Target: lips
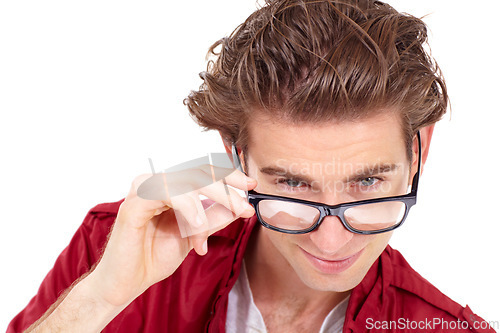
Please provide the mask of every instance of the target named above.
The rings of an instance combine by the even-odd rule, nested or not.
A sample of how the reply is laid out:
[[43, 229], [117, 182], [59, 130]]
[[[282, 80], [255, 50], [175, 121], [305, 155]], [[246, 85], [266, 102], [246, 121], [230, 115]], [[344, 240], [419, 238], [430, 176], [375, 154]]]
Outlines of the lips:
[[337, 274], [342, 272], [346, 270], [353, 265], [363, 252], [363, 249], [356, 253], [352, 255], [345, 257], [333, 260], [329, 260], [322, 258], [317, 257], [304, 250], [301, 248], [305, 256], [312, 265], [319, 271], [325, 274]]

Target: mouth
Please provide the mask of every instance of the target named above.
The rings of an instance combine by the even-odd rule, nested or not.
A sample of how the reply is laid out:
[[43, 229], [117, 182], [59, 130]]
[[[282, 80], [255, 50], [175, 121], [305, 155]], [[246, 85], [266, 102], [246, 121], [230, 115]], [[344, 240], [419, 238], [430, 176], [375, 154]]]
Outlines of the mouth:
[[363, 249], [352, 255], [345, 257], [333, 260], [321, 258], [317, 257], [313, 255], [301, 248], [300, 248], [308, 260], [316, 269], [322, 273], [327, 274], [337, 274], [342, 272], [346, 270], [352, 266], [361, 255], [364, 249]]

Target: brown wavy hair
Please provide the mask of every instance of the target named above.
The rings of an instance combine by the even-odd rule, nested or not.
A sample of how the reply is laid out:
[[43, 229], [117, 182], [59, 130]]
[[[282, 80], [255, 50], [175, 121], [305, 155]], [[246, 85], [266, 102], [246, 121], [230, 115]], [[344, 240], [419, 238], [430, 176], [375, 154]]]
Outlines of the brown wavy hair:
[[383, 2], [370, 0], [267, 0], [265, 5], [252, 14], [227, 37], [220, 39], [210, 47], [207, 57], [216, 57], [208, 62], [207, 70], [199, 74], [203, 81], [198, 91], [193, 91], [184, 101], [195, 121], [206, 130], [211, 129], [218, 130], [226, 142], [234, 142], [246, 152], [248, 136], [247, 125], [252, 113], [263, 111], [295, 124], [303, 122], [315, 123], [361, 119], [389, 109], [399, 112], [409, 155], [413, 136], [418, 129], [436, 122], [446, 113], [448, 98], [445, 81], [437, 64], [426, 50], [428, 37], [426, 26], [422, 20], [398, 11]]

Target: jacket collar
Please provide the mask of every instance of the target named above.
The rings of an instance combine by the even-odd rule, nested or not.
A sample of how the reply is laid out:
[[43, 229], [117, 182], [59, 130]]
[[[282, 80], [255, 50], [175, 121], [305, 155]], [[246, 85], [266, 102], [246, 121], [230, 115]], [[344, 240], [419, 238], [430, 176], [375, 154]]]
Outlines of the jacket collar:
[[[352, 289], [346, 314], [343, 332], [367, 332], [366, 323], [369, 318], [384, 318], [395, 304], [394, 294], [395, 289], [416, 296], [420, 299], [438, 309], [447, 309], [446, 312], [458, 318], [462, 316], [463, 308], [441, 293], [426, 280], [413, 270], [400, 253], [388, 245], [372, 265], [359, 285]], [[260, 226], [255, 215], [253, 217], [233, 222], [230, 227], [216, 233], [211, 237], [217, 237], [233, 244], [234, 248], [234, 258], [230, 276], [225, 288], [219, 292], [218, 297], [225, 299], [216, 313], [224, 314], [220, 319], [220, 329], [225, 322], [225, 306], [227, 306], [227, 295], [236, 281], [240, 271], [245, 251], [253, 229]]]

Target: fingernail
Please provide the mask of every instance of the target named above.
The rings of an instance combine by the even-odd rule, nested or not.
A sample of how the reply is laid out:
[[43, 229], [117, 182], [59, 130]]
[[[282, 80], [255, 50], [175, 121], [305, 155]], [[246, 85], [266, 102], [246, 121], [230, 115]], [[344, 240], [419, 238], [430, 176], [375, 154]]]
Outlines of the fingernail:
[[200, 216], [198, 215], [197, 214], [194, 225], [197, 227], [201, 227], [199, 226], [203, 225], [203, 222]]
[[207, 240], [205, 240], [202, 246], [202, 249], [204, 253], [207, 253], [208, 251], [208, 247]]

